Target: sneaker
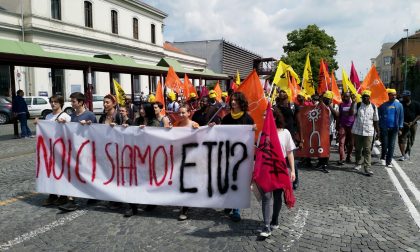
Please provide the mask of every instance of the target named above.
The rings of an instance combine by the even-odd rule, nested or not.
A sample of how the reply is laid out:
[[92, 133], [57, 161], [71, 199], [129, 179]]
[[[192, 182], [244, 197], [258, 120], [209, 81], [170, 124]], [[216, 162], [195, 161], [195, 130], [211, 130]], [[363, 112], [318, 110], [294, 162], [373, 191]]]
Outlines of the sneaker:
[[386, 166], [386, 161], [384, 159], [380, 159], [380, 162], [382, 166]]
[[261, 237], [267, 238], [267, 237], [271, 236], [271, 232], [269, 227], [267, 226], [266, 225], [263, 229], [263, 231], [258, 235]]
[[30, 135], [29, 138], [35, 138], [35, 135]]
[[343, 160], [339, 160], [338, 163], [338, 165], [344, 165], [345, 161]]
[[386, 167], [391, 168], [393, 168], [392, 164], [387, 164]]
[[58, 200], [58, 196], [54, 194], [50, 194], [48, 198], [42, 203], [42, 206], [48, 206], [52, 205]]
[[405, 161], [405, 156], [402, 156], [397, 160], [401, 161]]
[[410, 157], [408, 153], [407, 153], [404, 155], [405, 159], [406, 160], [410, 160]]
[[329, 172], [327, 169], [327, 165], [323, 165], [319, 168], [321, 168], [322, 172], [326, 173], [330, 173]]
[[353, 168], [358, 171], [363, 167], [361, 165], [358, 165]]
[[279, 225], [270, 225], [270, 229], [272, 230], [276, 230], [279, 229]]
[[60, 196], [54, 203], [54, 205], [58, 206], [66, 204], [68, 201], [68, 197], [66, 196]]
[[180, 209], [180, 213], [178, 217], [178, 221], [184, 221], [188, 219], [187, 210], [183, 207]]
[[58, 207], [58, 209], [59, 209], [65, 212], [69, 212], [77, 210], [79, 207], [75, 202], [74, 200], [70, 200], [69, 202], [64, 205]]
[[237, 222], [241, 221], [241, 217], [240, 214], [239, 209], [234, 209], [232, 215], [231, 213], [230, 217], [233, 222]]
[[372, 176], [373, 175], [373, 171], [371, 170], [366, 170], [365, 173], [366, 176]]
[[352, 157], [348, 156], [345, 161], [347, 163], [351, 163], [351, 158]]

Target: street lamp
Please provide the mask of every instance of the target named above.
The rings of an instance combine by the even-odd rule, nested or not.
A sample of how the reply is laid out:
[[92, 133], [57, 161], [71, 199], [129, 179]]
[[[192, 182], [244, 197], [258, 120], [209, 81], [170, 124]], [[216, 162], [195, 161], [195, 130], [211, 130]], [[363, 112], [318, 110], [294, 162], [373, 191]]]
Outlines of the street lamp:
[[404, 29], [404, 32], [406, 32], [406, 40], [405, 57], [405, 71], [404, 86], [404, 90], [406, 90], [407, 82], [407, 66], [408, 68], [407, 64], [408, 50], [408, 29]]

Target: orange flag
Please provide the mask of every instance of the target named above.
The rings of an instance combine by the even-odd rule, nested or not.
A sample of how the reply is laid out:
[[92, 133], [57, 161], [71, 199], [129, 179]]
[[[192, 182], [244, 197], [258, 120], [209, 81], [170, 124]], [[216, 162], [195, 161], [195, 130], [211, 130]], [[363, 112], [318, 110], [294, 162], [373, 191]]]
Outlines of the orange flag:
[[265, 99], [263, 87], [262, 86], [258, 75], [255, 68], [247, 77], [237, 89], [236, 92], [242, 92], [247, 99], [248, 103], [248, 113], [253, 119], [257, 127], [255, 138], [256, 139], [258, 138], [259, 134], [263, 127], [264, 118], [263, 117], [265, 111], [267, 107], [267, 100]]
[[333, 100], [333, 101], [335, 104], [339, 104], [342, 103], [341, 95], [335, 78], [334, 73], [332, 70], [331, 75], [331, 90], [334, 95]]
[[373, 64], [372, 66], [360, 87], [362, 91], [366, 90], [370, 90], [371, 92], [371, 96], [370, 101], [378, 107], [388, 100], [388, 95], [385, 87], [379, 76], [375, 66]]
[[186, 99], [189, 99], [189, 95], [192, 93], [195, 93], [198, 98], [197, 92], [194, 86], [187, 75], [186, 73], [184, 76], [184, 92]]
[[219, 103], [220, 102], [222, 101], [221, 97], [222, 95], [222, 91], [220, 87], [220, 86], [218, 81], [214, 88], [214, 90], [216, 93], [216, 99]]
[[162, 115], [165, 115], [166, 114], [165, 107], [165, 102], [164, 98], [162, 85], [160, 81], [158, 81], [156, 93], [156, 101], [158, 101], [162, 103], [164, 107], [163, 108], [161, 112]]
[[325, 91], [330, 90], [330, 77], [326, 68], [324, 61], [321, 59], [320, 65], [319, 76], [319, 80], [317, 91], [319, 95], [322, 95]]
[[288, 84], [290, 92], [289, 96], [289, 100], [295, 102], [293, 103], [297, 103], [297, 96], [298, 94], [301, 90], [300, 86], [297, 83], [296, 79], [294, 77], [290, 76], [289, 76], [288, 80]]
[[173, 67], [170, 66], [168, 71], [165, 83], [165, 86], [169, 88], [175, 92], [179, 94], [180, 94], [183, 87], [183, 84], [175, 72], [173, 68]]

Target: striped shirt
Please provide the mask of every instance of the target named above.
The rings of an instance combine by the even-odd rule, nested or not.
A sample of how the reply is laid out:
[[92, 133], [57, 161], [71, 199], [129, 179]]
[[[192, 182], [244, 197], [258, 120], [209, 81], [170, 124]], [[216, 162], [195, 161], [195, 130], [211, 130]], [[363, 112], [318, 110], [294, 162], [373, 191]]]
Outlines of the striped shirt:
[[357, 135], [366, 136], [373, 136], [374, 134], [374, 129], [373, 122], [375, 121], [379, 121], [378, 111], [376, 107], [371, 104], [366, 105], [362, 102], [359, 109], [358, 110], [356, 105], [355, 103], [353, 109], [355, 114], [356, 114], [354, 123], [352, 129], [352, 133]]

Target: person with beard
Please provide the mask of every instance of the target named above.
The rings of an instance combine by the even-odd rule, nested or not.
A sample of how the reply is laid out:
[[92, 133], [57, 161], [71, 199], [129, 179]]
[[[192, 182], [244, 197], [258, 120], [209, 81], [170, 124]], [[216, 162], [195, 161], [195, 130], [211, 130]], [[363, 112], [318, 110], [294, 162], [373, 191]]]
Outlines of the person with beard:
[[211, 118], [217, 113], [218, 109], [214, 106], [210, 106], [209, 104], [209, 100], [208, 96], [205, 96], [201, 98], [200, 103], [200, 109], [196, 111], [195, 112], [192, 117], [192, 120], [196, 122], [201, 126], [204, 126], [210, 123], [220, 124], [221, 122], [221, 118], [217, 115], [210, 121]]
[[193, 111], [197, 110], [198, 108], [198, 102], [196, 93], [191, 93], [189, 94], [189, 98], [187, 102], [187, 103], [190, 107], [192, 110]]
[[420, 103], [411, 99], [411, 93], [408, 89], [402, 92], [402, 102], [404, 113], [404, 121], [403, 125], [404, 125], [402, 132], [398, 139], [399, 143], [399, 147], [402, 155], [399, 160], [402, 161], [409, 160], [411, 153], [411, 149], [413, 144], [415, 140], [417, 128], [417, 121], [420, 120]]

